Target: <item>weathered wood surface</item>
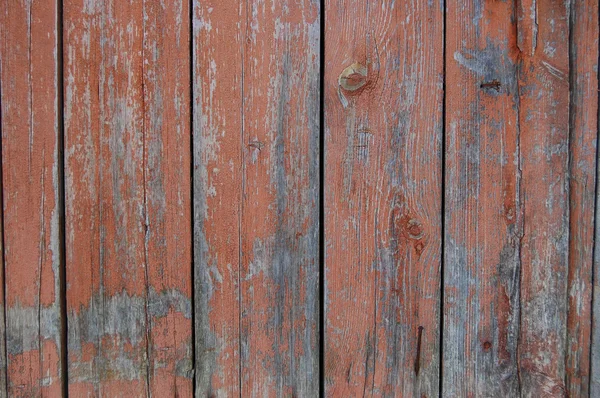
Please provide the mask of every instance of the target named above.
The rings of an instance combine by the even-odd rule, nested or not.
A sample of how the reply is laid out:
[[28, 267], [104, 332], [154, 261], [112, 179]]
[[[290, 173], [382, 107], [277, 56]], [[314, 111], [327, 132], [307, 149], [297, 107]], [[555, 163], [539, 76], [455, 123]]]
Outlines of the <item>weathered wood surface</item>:
[[324, 204], [325, 234], [325, 396], [438, 396], [439, 375], [440, 283], [442, 209], [443, 2], [355, 2], [330, 0], [325, 2], [325, 68], [324, 72], [325, 124]]
[[520, 388], [522, 396], [562, 396], [566, 394], [565, 379], [568, 262], [569, 240], [569, 187], [568, 172], [569, 150], [569, 34], [570, 2], [541, 1], [529, 0], [520, 3], [517, 10], [518, 48], [521, 59], [519, 70], [519, 155], [518, 164], [521, 171], [519, 194], [519, 213], [522, 218], [523, 233], [520, 242], [521, 278], [519, 345], [518, 352]]
[[148, 0], [141, 2], [66, 0], [64, 6], [65, 172], [66, 186], [66, 265], [68, 332], [69, 392], [71, 396], [188, 396], [192, 394], [193, 355], [191, 285], [191, 223], [189, 10], [186, 2]]
[[446, 144], [444, 304], [443, 377], [442, 395], [450, 397], [519, 396], [518, 357], [520, 256], [519, 246], [522, 227], [520, 200], [519, 131], [518, 125], [519, 107], [518, 66], [519, 58], [516, 6], [514, 2], [452, 1], [448, 3], [446, 47]]
[[[568, 316], [566, 350], [566, 389], [569, 397], [600, 396], [600, 389], [590, 393], [590, 365], [592, 297], [594, 234], [594, 210], [596, 183], [596, 159], [598, 132], [598, 99], [599, 13], [599, 0], [572, 1], [571, 13], [570, 60], [571, 73], [570, 82], [570, 141], [569, 146], [570, 186], [570, 220], [568, 291]], [[595, 378], [600, 381], [600, 375]]]
[[3, 300], [5, 306], [2, 325], [1, 364], [5, 364], [5, 346], [6, 342], [7, 367], [0, 378], [0, 396], [22, 397], [43, 396], [60, 396], [63, 382], [61, 371], [63, 366], [61, 352], [60, 268], [61, 264], [61, 180], [59, 174], [59, 123], [59, 91], [61, 87], [58, 72], [58, 10], [56, 2], [3, 1], [0, 7], [0, 46], [2, 142], [2, 169], [4, 245], [3, 252], [4, 267]]
[[194, 3], [194, 165], [196, 296], [196, 392], [198, 396], [317, 396], [319, 388], [318, 293], [319, 269], [318, 223], [319, 213], [319, 47], [320, 25], [319, 3], [312, 1], [273, 1], [243, 1], [198, 1]]
[[443, 392], [444, 396], [589, 396], [590, 308], [593, 220], [589, 215], [594, 206], [597, 106], [598, 2], [496, 2], [474, 1], [449, 5], [447, 24], [461, 29], [448, 29], [447, 45], [446, 148], [446, 236]]
[[579, 397], [600, 397], [600, 225], [597, 182], [599, 14], [598, 0], [422, 1], [270, 0], [228, 1], [0, 0], [0, 103], [2, 202], [0, 209], [0, 397], [63, 396], [256, 396]]

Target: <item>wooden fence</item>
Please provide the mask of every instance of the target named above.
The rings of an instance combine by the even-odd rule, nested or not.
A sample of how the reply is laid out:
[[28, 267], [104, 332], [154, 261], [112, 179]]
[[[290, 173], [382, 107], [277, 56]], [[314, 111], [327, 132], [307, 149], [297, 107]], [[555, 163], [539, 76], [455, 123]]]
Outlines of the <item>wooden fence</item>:
[[356, 397], [600, 397], [600, 309], [600, 250], [593, 250], [600, 237], [595, 221], [598, 120], [599, 0], [137, 0], [1, 0], [0, 5], [0, 71], [2, 195], [2, 268], [0, 290], [0, 397], [236, 397]]

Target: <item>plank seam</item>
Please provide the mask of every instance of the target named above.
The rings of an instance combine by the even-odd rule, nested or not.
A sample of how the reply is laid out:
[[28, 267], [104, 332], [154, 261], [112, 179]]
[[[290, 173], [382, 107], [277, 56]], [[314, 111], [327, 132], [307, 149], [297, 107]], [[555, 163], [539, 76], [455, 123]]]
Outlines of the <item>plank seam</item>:
[[65, 140], [64, 117], [64, 66], [63, 49], [64, 45], [63, 30], [64, 23], [63, 12], [63, 0], [57, 0], [57, 70], [58, 78], [57, 99], [58, 105], [57, 109], [58, 133], [58, 161], [59, 201], [58, 205], [59, 213], [59, 225], [60, 229], [59, 236], [60, 243], [59, 278], [60, 299], [59, 303], [60, 311], [61, 343], [61, 352], [60, 350], [61, 362], [62, 396], [68, 398], [69, 394], [68, 389], [68, 329], [67, 314], [66, 291], [66, 188], [65, 177]]
[[[2, 312], [3, 310], [4, 333], [0, 355], [4, 356], [5, 369], [4, 370], [4, 378], [5, 382], [4, 389], [4, 396], [8, 397], [8, 357], [6, 349], [7, 343], [7, 338], [6, 333], [7, 327], [6, 298], [6, 267], [5, 248], [4, 219], [4, 205], [3, 174], [2, 138], [3, 132], [2, 125], [2, 82], [0, 78], [0, 221], [2, 227], [0, 233], [0, 237], [2, 245], [2, 267], [3, 301]], [[0, 77], [2, 76], [2, 65], [0, 62]]]
[[194, 4], [194, 0], [188, 0], [188, 20], [189, 26], [188, 30], [189, 38], [189, 73], [190, 89], [189, 93], [190, 111], [189, 115], [190, 119], [190, 143], [189, 147], [190, 155], [190, 160], [189, 164], [190, 170], [190, 221], [191, 225], [190, 244], [190, 273], [192, 280], [190, 298], [191, 320], [192, 324], [191, 337], [191, 346], [192, 382], [192, 393], [195, 397], [197, 385], [196, 378], [196, 315], [195, 311], [196, 307], [195, 290], [196, 285], [194, 280], [195, 272], [195, 217], [194, 206], [195, 202], [194, 191], [194, 137], [195, 133], [194, 118], [194, 57], [194, 32], [193, 28]]
[[319, 341], [319, 395], [321, 398], [325, 397], [325, 374], [324, 370], [325, 358], [325, 250], [325, 197], [324, 193], [325, 173], [325, 126], [324, 121], [325, 117], [324, 106], [325, 46], [325, 15], [326, 9], [325, 4], [325, 0], [320, 0], [320, 31], [319, 54], [320, 58], [319, 63], [319, 163], [319, 246]]
[[446, 208], [445, 204], [446, 200], [446, 100], [447, 96], [446, 88], [447, 62], [446, 64], [447, 48], [446, 42], [447, 12], [447, 1], [443, 0], [444, 13], [443, 11], [442, 44], [442, 108], [441, 115], [442, 119], [441, 156], [441, 223], [440, 243], [441, 247], [440, 260], [440, 276], [439, 321], [439, 332], [438, 353], [439, 359], [438, 392], [438, 396], [441, 397], [443, 393], [443, 367], [444, 315], [444, 303], [445, 297], [444, 293], [445, 287], [445, 248], [446, 218], [445, 216]]

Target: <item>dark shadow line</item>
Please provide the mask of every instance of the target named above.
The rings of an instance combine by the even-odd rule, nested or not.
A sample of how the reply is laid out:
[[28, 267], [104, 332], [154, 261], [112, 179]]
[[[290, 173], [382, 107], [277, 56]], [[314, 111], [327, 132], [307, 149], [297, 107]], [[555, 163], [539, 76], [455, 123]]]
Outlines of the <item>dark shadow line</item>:
[[324, 369], [325, 361], [325, 198], [324, 194], [325, 174], [325, 134], [324, 87], [325, 65], [325, 6], [326, 0], [321, 0], [320, 5], [320, 43], [319, 92], [319, 353], [319, 393], [320, 397], [325, 397], [325, 373]]
[[[6, 262], [5, 253], [4, 214], [3, 173], [2, 139], [0, 139], [0, 219], [1, 231], [0, 236], [2, 247], [1, 246], [2, 266], [1, 270], [2, 274], [3, 304], [2, 308], [4, 325], [3, 323], [4, 333], [1, 350], [0, 354], [4, 356], [4, 362], [5, 366], [4, 370], [5, 390], [5, 396], [8, 397], [8, 366], [7, 343], [7, 325], [6, 318], [7, 320], [6, 305], [7, 301], [6, 292], [6, 277], [5, 266]], [[2, 137], [2, 82], [0, 78], [0, 137]], [[0, 64], [0, 73], [2, 68]]]
[[57, 63], [58, 87], [57, 91], [58, 113], [58, 149], [59, 153], [58, 158], [58, 176], [60, 188], [59, 200], [60, 246], [60, 257], [59, 278], [60, 300], [61, 344], [61, 361], [62, 397], [69, 397], [68, 386], [68, 334], [66, 286], [66, 195], [65, 168], [65, 139], [64, 116], [64, 68], [63, 49], [64, 45], [63, 30], [64, 25], [63, 14], [63, 0], [57, 0]]
[[195, 288], [195, 212], [194, 179], [194, 132], [194, 50], [194, 32], [193, 28], [194, 6], [194, 0], [189, 0], [188, 6], [189, 18], [189, 81], [190, 89], [189, 93], [190, 113], [190, 135], [189, 139], [190, 163], [190, 213], [191, 232], [190, 237], [191, 245], [191, 249], [190, 253], [191, 257], [190, 265], [191, 279], [191, 295], [190, 299], [191, 305], [191, 323], [192, 327], [191, 340], [191, 364], [193, 371], [191, 375], [192, 379], [192, 395], [195, 396], [197, 384], [196, 379], [196, 304], [195, 297], [196, 293]]
[[445, 253], [446, 247], [445, 243], [446, 223], [446, 208], [445, 204], [446, 200], [446, 98], [446, 86], [447, 65], [446, 61], [447, 53], [446, 43], [447, 35], [447, 1], [444, 0], [443, 4], [442, 53], [443, 60], [442, 61], [442, 120], [441, 165], [441, 193], [440, 197], [441, 201], [441, 220], [440, 227], [441, 229], [440, 282], [439, 324], [439, 341], [438, 345], [439, 365], [438, 396], [443, 396], [443, 359], [444, 353], [443, 349], [444, 337], [444, 318], [445, 280], [444, 276], [445, 270]]

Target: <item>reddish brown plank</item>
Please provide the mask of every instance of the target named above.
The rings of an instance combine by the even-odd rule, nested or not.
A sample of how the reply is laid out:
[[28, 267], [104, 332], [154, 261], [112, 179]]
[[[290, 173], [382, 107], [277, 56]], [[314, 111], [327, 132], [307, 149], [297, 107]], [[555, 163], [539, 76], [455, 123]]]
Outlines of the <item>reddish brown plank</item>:
[[246, 2], [211, 0], [193, 2], [193, 57], [194, 195], [194, 257], [196, 380], [196, 396], [240, 396], [240, 309], [239, 278], [241, 254], [240, 237], [241, 231], [240, 218], [242, 183], [241, 154], [243, 142], [241, 138], [243, 98], [243, 49], [245, 26]]
[[60, 396], [62, 388], [60, 286], [61, 247], [60, 234], [60, 206], [59, 195], [62, 190], [59, 175], [58, 59], [57, 38], [58, 15], [56, 2], [2, 1], [0, 15], [0, 42], [2, 125], [2, 169], [4, 225], [4, 260], [6, 309], [7, 377], [8, 395], [18, 397], [45, 396]]
[[197, 394], [257, 396], [316, 396], [318, 392], [318, 304], [319, 70], [319, 5], [311, 1], [196, 2], [194, 17], [195, 161], [196, 257], [197, 370]]
[[518, 138], [519, 94], [517, 79], [518, 58], [516, 12], [515, 2], [473, 1], [450, 1], [447, 6], [446, 67], [446, 146], [444, 303], [443, 380], [443, 397], [511, 397], [519, 395], [519, 386], [517, 357], [518, 349], [520, 265], [519, 248], [521, 225], [519, 186], [520, 179]]
[[568, 172], [569, 138], [569, 3], [546, 0], [523, 0], [518, 4], [518, 45], [522, 62], [519, 71], [519, 125], [520, 129], [519, 146], [520, 155], [519, 167], [522, 172], [520, 196], [523, 219], [523, 236], [521, 240], [521, 300], [518, 360], [520, 371], [521, 392], [523, 396], [562, 396], [566, 394], [565, 375], [567, 308], [567, 297], [569, 217], [569, 195]]
[[320, 15], [318, 2], [307, 0], [249, 1], [244, 51], [242, 152], [243, 188], [241, 208], [241, 268], [240, 273], [241, 309], [241, 396], [281, 396], [314, 397], [318, 396], [319, 358], [318, 326], [319, 306], [318, 294], [319, 266], [318, 262], [319, 194], [319, 57]]
[[443, 2], [354, 2], [329, 0], [325, 4], [325, 193], [325, 370], [325, 396], [409, 396], [430, 397], [439, 396], [439, 309], [441, 244], [442, 162]]
[[69, 393], [76, 396], [94, 395], [117, 396], [188, 396], [192, 394], [191, 247], [189, 19], [187, 3], [154, 1], [134, 2], [67, 0], [64, 5], [65, 63], [66, 265], [69, 356]]
[[570, 49], [571, 74], [570, 143], [570, 218], [567, 339], [566, 388], [569, 397], [590, 397], [590, 348], [591, 344], [592, 284], [594, 236], [594, 212], [596, 181], [596, 153], [598, 129], [598, 88], [599, 22], [598, 18], [599, 6], [597, 0], [584, 0], [572, 2]]

